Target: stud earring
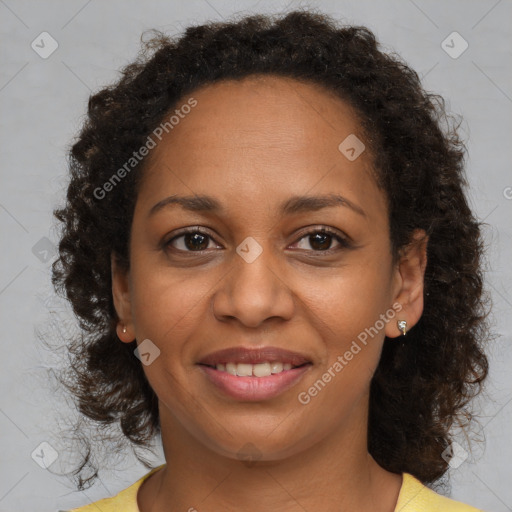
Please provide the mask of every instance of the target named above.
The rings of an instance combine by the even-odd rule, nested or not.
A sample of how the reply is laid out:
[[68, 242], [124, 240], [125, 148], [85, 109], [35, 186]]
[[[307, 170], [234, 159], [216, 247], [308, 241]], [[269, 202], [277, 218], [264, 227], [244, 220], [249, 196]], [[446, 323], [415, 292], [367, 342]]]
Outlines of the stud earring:
[[125, 333], [127, 332], [127, 330], [125, 326], [123, 326], [122, 332]]
[[398, 328], [401, 332], [403, 336], [405, 336], [407, 331], [406, 332], [407, 326], [407, 322], [404, 320], [398, 320], [397, 322]]

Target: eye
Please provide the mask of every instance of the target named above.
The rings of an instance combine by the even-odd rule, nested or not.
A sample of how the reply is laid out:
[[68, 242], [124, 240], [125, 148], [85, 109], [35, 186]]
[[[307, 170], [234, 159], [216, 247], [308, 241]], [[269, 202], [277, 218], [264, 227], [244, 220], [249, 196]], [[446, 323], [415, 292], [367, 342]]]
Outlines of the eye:
[[209, 234], [197, 228], [187, 228], [164, 244], [166, 247], [171, 246], [181, 252], [199, 252], [207, 250], [209, 246], [209, 241], [214, 239]]
[[[336, 249], [331, 247], [333, 241], [337, 241], [341, 248], [351, 248], [349, 240], [338, 233], [338, 232], [326, 227], [322, 227], [304, 233], [296, 244], [305, 244], [311, 247], [299, 247], [299, 249], [311, 250], [314, 252], [331, 252]], [[177, 251], [182, 253], [199, 252], [207, 251], [210, 247], [210, 243], [214, 240], [211, 235], [197, 227], [193, 227], [185, 229], [168, 241], [163, 244], [166, 247], [170, 246]], [[214, 248], [219, 247], [214, 244]]]
[[[338, 232], [326, 227], [321, 227], [321, 228], [309, 231], [301, 237], [298, 243], [300, 244], [302, 240], [306, 240], [303, 245], [309, 245], [314, 252], [324, 252], [333, 250], [331, 246], [334, 239], [343, 248], [349, 248], [351, 245], [347, 238], [341, 236]], [[298, 247], [301, 249], [311, 250], [307, 247]]]

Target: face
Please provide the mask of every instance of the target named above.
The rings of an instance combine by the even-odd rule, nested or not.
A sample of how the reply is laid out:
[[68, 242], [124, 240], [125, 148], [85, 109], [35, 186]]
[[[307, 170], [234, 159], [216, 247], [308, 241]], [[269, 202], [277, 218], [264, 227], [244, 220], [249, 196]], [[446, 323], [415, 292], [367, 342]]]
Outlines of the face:
[[[151, 153], [137, 199], [131, 232], [129, 273], [120, 273], [113, 258], [113, 294], [117, 313], [127, 332], [117, 331], [122, 342], [138, 341], [149, 355], [143, 369], [159, 400], [163, 438], [174, 436], [234, 459], [249, 445], [262, 460], [276, 460], [305, 450], [326, 439], [347, 436], [366, 421], [370, 380], [378, 364], [384, 336], [398, 337], [397, 319], [406, 319], [410, 328], [421, 315], [424, 246], [393, 264], [385, 195], [372, 178], [372, 160], [368, 148], [354, 159], [364, 138], [357, 117], [349, 106], [318, 87], [283, 78], [254, 76], [238, 82], [228, 81], [204, 87], [191, 94], [197, 104], [170, 129]], [[182, 203], [166, 200], [170, 196], [193, 199]]]

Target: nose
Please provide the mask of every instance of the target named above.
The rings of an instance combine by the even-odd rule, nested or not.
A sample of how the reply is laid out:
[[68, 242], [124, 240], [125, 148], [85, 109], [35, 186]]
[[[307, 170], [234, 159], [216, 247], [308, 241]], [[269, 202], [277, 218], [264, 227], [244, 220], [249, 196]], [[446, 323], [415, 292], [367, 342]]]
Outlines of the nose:
[[291, 288], [293, 283], [288, 282], [291, 276], [284, 274], [277, 259], [270, 248], [249, 237], [237, 247], [237, 253], [233, 255], [232, 267], [221, 281], [218, 289], [213, 297], [213, 313], [219, 321], [227, 321], [231, 319], [235, 319], [246, 327], [255, 328], [259, 327], [271, 318], [276, 319], [288, 320], [293, 316], [294, 306], [293, 293]]

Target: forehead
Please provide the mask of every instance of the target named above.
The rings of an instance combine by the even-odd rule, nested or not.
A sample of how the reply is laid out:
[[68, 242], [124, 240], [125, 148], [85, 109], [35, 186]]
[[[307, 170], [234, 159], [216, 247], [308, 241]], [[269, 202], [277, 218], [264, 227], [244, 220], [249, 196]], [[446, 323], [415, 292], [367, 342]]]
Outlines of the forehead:
[[[357, 133], [361, 136], [362, 129], [354, 109], [330, 91], [319, 85], [271, 75], [252, 75], [239, 80], [226, 80], [203, 86], [177, 102], [175, 108], [179, 109], [192, 96], [197, 102], [197, 106], [179, 121], [179, 125], [162, 136], [172, 145], [171, 139], [184, 138], [201, 138], [203, 143], [217, 147], [223, 144], [254, 149], [260, 144], [265, 144], [265, 148], [279, 147], [285, 149], [290, 145], [295, 150], [311, 151], [317, 148], [332, 148], [333, 143], [345, 135]], [[330, 132], [331, 137], [327, 139], [323, 136]]]
[[149, 155], [141, 190], [148, 201], [160, 200], [166, 192], [178, 192], [203, 194], [215, 192], [229, 200], [235, 195], [260, 199], [267, 203], [273, 198], [304, 194], [309, 190], [313, 192], [342, 191], [363, 202], [367, 199], [373, 201], [372, 194], [379, 193], [371, 175], [372, 163], [368, 150], [352, 161], [340, 150], [340, 144], [352, 137], [365, 141], [357, 115], [349, 105], [321, 86], [281, 77], [257, 75], [238, 80], [227, 80], [201, 87], [180, 100], [173, 109], [178, 110], [192, 98], [197, 102], [161, 139]]

